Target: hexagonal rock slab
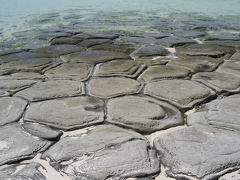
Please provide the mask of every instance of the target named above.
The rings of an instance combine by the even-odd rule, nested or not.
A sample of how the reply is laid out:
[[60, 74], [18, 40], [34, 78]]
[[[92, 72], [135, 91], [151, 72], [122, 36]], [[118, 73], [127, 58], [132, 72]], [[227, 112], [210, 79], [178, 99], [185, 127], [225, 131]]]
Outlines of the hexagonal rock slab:
[[236, 52], [234, 55], [233, 53], [233, 57], [232, 55], [230, 59], [232, 60], [236, 60], [240, 61], [240, 51]]
[[116, 44], [110, 43], [112, 44], [104, 44], [93, 46], [88, 49], [93, 50], [101, 50], [110, 51], [121, 52], [129, 54], [137, 48], [133, 45], [123, 44], [122, 45]]
[[180, 67], [180, 68], [172, 66], [156, 65], [155, 66], [151, 66], [140, 75], [138, 79], [143, 81], [146, 82], [156, 81], [162, 79], [171, 79], [180, 78], [189, 79], [191, 74], [192, 73], [188, 70]]
[[162, 80], [160, 81], [152, 82], [146, 85], [145, 90], [144, 88], [144, 93], [157, 98], [168, 101], [173, 104], [182, 109], [187, 109], [192, 107], [195, 105], [205, 101], [210, 98], [214, 95], [214, 92], [210, 89], [203, 85], [195, 81], [185, 80]]
[[197, 111], [193, 113], [188, 115], [187, 122], [188, 125], [202, 124], [210, 126], [219, 127], [221, 128], [235, 130], [240, 131], [240, 123], [239, 119], [240, 111], [239, 106], [240, 108], [240, 95], [236, 95], [232, 96], [226, 97], [222, 99], [218, 99], [211, 102], [200, 107], [200, 109], [197, 109]]
[[165, 65], [170, 61], [166, 58], [164, 58], [153, 56], [147, 56], [143, 57], [135, 57], [135, 60], [139, 63], [143, 64], [147, 66], [160, 65]]
[[119, 43], [128, 43], [143, 44], [153, 44], [156, 40], [154, 38], [144, 37], [135, 37], [125, 36], [123, 37], [118, 38], [120, 39], [116, 39], [116, 42]]
[[193, 75], [192, 79], [203, 83], [208, 86], [214, 89], [219, 93], [239, 92], [240, 90], [240, 78], [237, 76], [230, 74], [223, 73], [217, 72], [203, 72]]
[[0, 169], [0, 179], [5, 180], [9, 179], [10, 180], [25, 180], [29, 179], [33, 180], [46, 180], [45, 176], [39, 171], [39, 168], [45, 169], [44, 168], [41, 164], [34, 162], [32, 163], [24, 163], [16, 165], [11, 165], [2, 169]]
[[90, 125], [98, 123], [103, 122], [104, 113], [103, 112], [103, 101], [95, 99], [96, 98], [85, 96], [76, 97], [60, 99], [44, 101], [42, 102], [32, 103], [27, 110], [24, 117], [24, 121], [36, 122], [60, 129], [69, 130], [79, 128]]
[[240, 41], [236, 41], [226, 40], [220, 41], [222, 40], [215, 40], [213, 41], [207, 41], [203, 44], [208, 44], [221, 46], [230, 47], [236, 48], [240, 48]]
[[51, 41], [51, 45], [56, 45], [65, 44], [69, 44], [73, 45], [78, 43], [79, 42], [83, 40], [81, 39], [79, 39], [75, 38], [75, 39], [67, 37], [59, 37], [61, 38], [56, 38], [52, 40]]
[[197, 44], [197, 42], [189, 38], [179, 37], [171, 36], [169, 37], [163, 38], [156, 41], [154, 42], [157, 44], [158, 44], [169, 47], [181, 46], [187, 44]]
[[112, 40], [108, 39], [86, 39], [88, 40], [84, 40], [78, 43], [77, 45], [87, 48], [91, 47], [92, 46], [101, 44], [108, 43], [112, 42]]
[[133, 78], [135, 77], [144, 69], [145, 65], [140, 64], [135, 61], [131, 60], [112, 60], [114, 61], [110, 61], [103, 64], [99, 64], [96, 66], [96, 70], [94, 74], [94, 76], [106, 77], [117, 76], [121, 76]]
[[30, 52], [38, 53], [42, 53], [47, 55], [47, 57], [57, 57], [61, 55], [67, 54], [75, 52], [83, 51], [85, 49], [79, 46], [73, 45], [68, 45], [64, 44], [66, 45], [54, 45], [50, 46], [37, 49], [31, 50]]
[[179, 67], [179, 66], [190, 70], [190, 71], [194, 73], [204, 71], [214, 71], [223, 61], [221, 60], [209, 57], [199, 56], [181, 56], [177, 58], [172, 60], [167, 64], [170, 65], [175, 66]]
[[39, 152], [43, 151], [51, 145], [51, 142], [37, 138], [38, 137], [33, 137], [25, 131], [24, 130], [19, 124], [11, 124], [13, 125], [8, 125], [0, 127], [0, 145], [1, 143], [0, 150], [0, 165], [17, 161], [28, 158], [33, 157]]
[[77, 53], [74, 53], [66, 55], [59, 57], [65, 62], [80, 62], [92, 64], [95, 64], [104, 62], [116, 59], [128, 59], [130, 58], [129, 55], [125, 54], [125, 53], [109, 51], [97, 50], [88, 50], [90, 51], [85, 51]]
[[232, 74], [238, 76], [240, 76], [240, 61], [236, 61], [230, 60], [232, 61], [225, 61], [224, 64], [221, 65], [217, 70], [217, 72], [227, 73]]
[[169, 51], [163, 47], [158, 45], [150, 45], [139, 49], [135, 54], [135, 56], [141, 57], [144, 56], [165, 56], [169, 54]]
[[90, 95], [102, 98], [109, 98], [116, 97], [122, 95], [133, 94], [137, 93], [141, 90], [142, 86], [143, 85], [139, 82], [133, 79], [122, 77], [111, 77], [107, 78], [96, 78], [89, 81], [88, 87], [89, 93]]
[[81, 87], [81, 83], [77, 81], [63, 80], [58, 80], [56, 81], [49, 81], [36, 83], [35, 85], [30, 88], [26, 89], [15, 94], [15, 96], [19, 96], [27, 99], [30, 101], [36, 101], [49, 99], [61, 97], [73, 96], [80, 95], [82, 92]]
[[203, 38], [206, 40], [233, 40], [235, 41], [240, 40], [240, 34], [238, 33], [222, 33], [218, 34], [213, 34], [207, 35]]
[[19, 98], [13, 97], [3, 97], [1, 98], [0, 99], [0, 126], [4, 125], [8, 123], [14, 122], [19, 120], [23, 113], [27, 105], [27, 101], [24, 100]]
[[122, 126], [130, 128], [143, 133], [151, 133], [155, 131], [160, 130], [179, 125], [184, 123], [182, 115], [178, 109], [162, 101], [158, 101], [152, 98], [147, 97], [129, 96], [125, 96], [118, 98], [112, 99], [108, 102], [107, 107], [108, 114], [107, 119], [108, 122], [116, 124]]
[[239, 168], [239, 161], [240, 153], [239, 149], [240, 143], [240, 134], [230, 131], [204, 127], [198, 126], [188, 127], [165, 134], [159, 137], [154, 140], [154, 145], [158, 152], [161, 157], [161, 162], [170, 169], [167, 172], [168, 175], [181, 179], [181, 178], [186, 179], [195, 178], [204, 180], [215, 179], [225, 173], [232, 170], [232, 168]]
[[84, 177], [88, 179], [105, 179], [110, 177], [114, 179], [117, 178], [124, 179], [128, 177], [144, 176], [153, 175], [159, 172], [159, 163], [156, 158], [155, 150], [151, 149], [148, 143], [143, 136], [133, 131], [124, 129], [110, 125], [102, 125], [78, 134], [62, 138], [59, 142], [54, 145], [43, 154], [43, 158], [50, 157], [50, 163], [57, 169], [73, 176], [78, 179]]
[[3, 76], [0, 76], [0, 79], [6, 80], [7, 79], [25, 80], [44, 80], [46, 77], [43, 75], [39, 73], [35, 72], [18, 72], [16, 73], [15, 73]]
[[93, 66], [89, 64], [85, 63], [65, 63], [63, 64], [62, 64], [45, 72], [45, 75], [50, 79], [64, 79], [71, 80], [84, 81], [88, 79], [91, 74], [92, 70], [93, 70]]

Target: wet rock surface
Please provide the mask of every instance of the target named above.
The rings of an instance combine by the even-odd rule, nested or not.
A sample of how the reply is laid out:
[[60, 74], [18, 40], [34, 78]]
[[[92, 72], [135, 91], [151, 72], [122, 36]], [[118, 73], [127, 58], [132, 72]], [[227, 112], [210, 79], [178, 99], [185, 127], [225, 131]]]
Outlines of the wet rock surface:
[[218, 68], [217, 72], [220, 72], [234, 75], [239, 76], [240, 76], [240, 61], [236, 61], [232, 60], [230, 61], [225, 61], [223, 65], [222, 63], [222, 66]]
[[138, 50], [137, 51], [135, 54], [135, 56], [141, 57], [144, 56], [165, 56], [169, 54], [169, 52], [164, 47], [155, 45], [149, 45], [151, 46], [146, 46], [142, 48], [141, 48]]
[[180, 45], [191, 44], [196, 44], [197, 42], [189, 38], [179, 37], [178, 37], [170, 36], [172, 37], [168, 37], [157, 40], [155, 43], [161, 45], [169, 47], [182, 46]]

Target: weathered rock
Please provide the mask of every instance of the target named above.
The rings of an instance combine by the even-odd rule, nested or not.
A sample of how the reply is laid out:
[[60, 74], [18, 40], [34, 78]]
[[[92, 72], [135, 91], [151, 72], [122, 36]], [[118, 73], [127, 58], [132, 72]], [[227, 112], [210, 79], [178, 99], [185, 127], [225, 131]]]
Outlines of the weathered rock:
[[173, 31], [172, 33], [177, 36], [179, 37], [192, 38], [196, 38], [201, 37], [205, 35], [206, 35], [206, 33], [201, 31], [191, 30], [186, 31], [182, 30], [176, 30], [178, 31]]
[[17, 53], [22, 52], [22, 50], [16, 49], [12, 49], [8, 50], [1, 50], [0, 52], [0, 56], [4, 56], [5, 55]]
[[51, 41], [51, 45], [67, 44], [71, 44], [74, 45], [80, 42], [81, 40], [82, 42], [82, 39], [72, 38], [66, 37], [62, 37], [60, 38], [56, 38], [52, 40]]
[[19, 98], [11, 97], [4, 97], [0, 98], [0, 126], [5, 125], [5, 124], [17, 121], [20, 119], [27, 105], [27, 101], [23, 100]]
[[240, 61], [240, 51], [236, 52], [234, 55], [233, 53], [233, 57], [232, 55], [230, 59], [232, 60], [236, 60]]
[[225, 174], [218, 179], [220, 180], [236, 180], [240, 179], [240, 171], [238, 168], [238, 170]]
[[240, 131], [240, 123], [239, 119], [240, 111], [239, 107], [240, 105], [240, 95], [236, 95], [232, 96], [226, 97], [222, 99], [218, 99], [211, 102], [200, 107], [197, 111], [193, 113], [188, 115], [187, 122], [188, 125], [202, 124], [210, 126], [219, 127], [223, 129], [228, 129]]
[[231, 41], [227, 40], [221, 41], [213, 40], [215, 41], [207, 41], [203, 44], [208, 44], [221, 46], [230, 47], [236, 48], [240, 48], [240, 41]]
[[68, 54], [76, 52], [84, 51], [84, 48], [83, 48], [79, 46], [73, 45], [69, 45], [66, 44], [62, 45], [52, 45], [50, 46], [37, 49], [31, 50], [31, 52], [37, 53], [41, 53], [46, 54], [47, 57], [59, 57], [61, 55]]
[[135, 60], [139, 63], [145, 64], [147, 66], [160, 65], [164, 65], [168, 63], [170, 61], [166, 58], [164, 58], [153, 56], [146, 56], [144, 57], [135, 57]]
[[89, 94], [93, 96], [99, 97], [102, 98], [110, 98], [120, 96], [120, 95], [135, 94], [139, 92], [142, 86], [138, 81], [129, 78], [121, 77], [110, 77], [108, 78], [96, 78], [91, 80], [88, 85]]
[[72, 37], [75, 38], [90, 39], [114, 39], [118, 37], [118, 35], [104, 32], [90, 32], [86, 33], [81, 33], [74, 36]]
[[112, 60], [114, 61], [110, 61], [103, 64], [99, 64], [96, 66], [96, 70], [94, 74], [96, 76], [108, 77], [111, 76], [122, 76], [134, 78], [135, 77], [142, 71], [145, 66], [140, 64], [135, 61], [131, 60]]
[[222, 33], [218, 34], [211, 34], [204, 37], [205, 40], [231, 40], [236, 41], [240, 40], [240, 33]]
[[41, 164], [34, 162], [32, 163], [24, 163], [16, 165], [11, 165], [2, 169], [0, 169], [0, 179], [5, 180], [46, 180], [45, 176], [39, 170], [39, 168], [45, 169], [44, 168]]
[[63, 138], [44, 153], [43, 158], [50, 157], [50, 163], [59, 170], [72, 175], [77, 179], [83, 176], [87, 177], [87, 179], [105, 179], [110, 177], [114, 179], [123, 179], [128, 177], [145, 176], [152, 175], [159, 172], [159, 162], [157, 161], [155, 151], [151, 149], [144, 137], [133, 131], [124, 129], [110, 125], [101, 125], [103, 126], [98, 126], [93, 129], [72, 136], [68, 136]]
[[51, 142], [37, 138], [38, 137], [33, 137], [26, 132], [19, 124], [11, 124], [13, 125], [8, 125], [0, 127], [0, 144], [1, 142], [0, 151], [0, 165], [17, 161], [33, 157], [39, 152], [43, 151], [51, 145]]
[[170, 169], [167, 171], [167, 175], [175, 177], [178, 179], [188, 179], [192, 178], [205, 180], [216, 179], [223, 174], [231, 170], [231, 168], [239, 168], [239, 158], [240, 154], [239, 150], [240, 142], [240, 134], [230, 131], [204, 127], [198, 126], [188, 127], [165, 134], [159, 137], [154, 140], [154, 145], [158, 152], [160, 156], [162, 163]]
[[159, 39], [171, 36], [168, 34], [162, 33], [158, 32], [160, 33], [141, 33], [136, 35], [136, 36], [149, 37]]
[[187, 69], [194, 73], [204, 71], [214, 71], [223, 61], [221, 60], [209, 57], [201, 56], [179, 56], [181, 57], [171, 60], [168, 64], [168, 65], [175, 66], [179, 67], [179, 66]]
[[149, 82], [158, 80], [163, 79], [171, 79], [180, 78], [189, 79], [191, 72], [188, 70], [180, 67], [180, 68], [172, 66], [156, 65], [155, 66], [151, 66], [140, 75], [138, 79], [141, 80], [143, 80], [145, 82]]
[[30, 101], [36, 101], [50, 99], [59, 97], [63, 97], [80, 95], [82, 91], [81, 88], [81, 83], [77, 81], [63, 80], [59, 80], [57, 81], [53, 81], [39, 82], [30, 88], [24, 90], [17, 93], [16, 94], [15, 96], [19, 96], [27, 99]]
[[169, 37], [163, 38], [156, 41], [154, 42], [157, 44], [158, 44], [169, 47], [181, 46], [187, 44], [196, 44], [197, 42], [189, 38], [177, 37], [171, 36]]
[[91, 64], [95, 64], [104, 62], [116, 59], [128, 59], [130, 58], [129, 55], [125, 54], [126, 53], [108, 51], [96, 50], [88, 50], [90, 51], [85, 51], [77, 53], [73, 53], [68, 55], [64, 55], [60, 57], [64, 62], [82, 62]]
[[87, 48], [97, 45], [107, 43], [109, 43], [113, 41], [109, 39], [87, 39], [85, 40], [84, 40], [78, 43], [77, 45], [79, 45], [83, 47]]
[[40, 58], [44, 58], [49, 57], [45, 54], [41, 53], [25, 52], [18, 52], [20, 53], [15, 53], [2, 56], [0, 56], [0, 62], [3, 63], [4, 63], [17, 60], [31, 59]]
[[208, 99], [212, 97], [215, 93], [210, 89], [203, 85], [197, 82], [188, 80], [162, 80], [160, 81], [152, 82], [146, 85], [145, 90], [144, 88], [144, 93], [157, 98], [168, 101], [173, 104], [182, 109], [186, 109], [190, 108], [199, 103], [203, 102]]
[[124, 43], [128, 43], [143, 44], [153, 44], [156, 40], [152, 38], [146, 37], [137, 37], [123, 36], [123, 37], [118, 38], [120, 39], [116, 39], [116, 42]]
[[47, 126], [38, 124], [36, 123], [26, 123], [26, 121], [23, 125], [23, 127], [26, 131], [35, 136], [37, 136], [44, 139], [51, 140], [56, 140], [60, 138], [60, 137], [63, 133], [61, 131], [54, 129], [51, 128]]
[[65, 79], [82, 81], [87, 80], [91, 74], [93, 67], [92, 65], [85, 63], [65, 63], [58, 66], [45, 72], [45, 75], [50, 79]]
[[144, 56], [165, 56], [169, 54], [169, 51], [163, 47], [158, 45], [150, 45], [139, 49], [135, 54], [135, 56], [141, 57]]
[[236, 61], [233, 60], [229, 61], [225, 61], [217, 70], [217, 72], [227, 73], [232, 74], [238, 76], [240, 76], [240, 61]]
[[92, 97], [84, 96], [79, 96], [81, 97], [76, 97], [45, 101], [41, 102], [33, 103], [28, 108], [24, 117], [24, 121], [28, 121], [35, 122], [47, 125], [53, 127], [66, 130], [74, 129], [98, 123], [103, 122], [103, 115], [104, 117], [103, 108], [103, 102]]
[[15, 73], [3, 76], [0, 76], [0, 79], [6, 80], [9, 79], [24, 80], [44, 80], [46, 77], [43, 75], [39, 73], [35, 72], [18, 72], [16, 73]]
[[42, 40], [46, 40], [50, 41], [54, 39], [54, 38], [65, 37], [70, 37], [71, 35], [70, 33], [64, 32], [46, 32], [42, 33], [37, 37]]
[[132, 45], [122, 44], [124, 45], [114, 44], [110, 44], [106, 43], [108, 44], [102, 44], [90, 47], [89, 49], [92, 50], [101, 50], [110, 51], [121, 52], [129, 54], [130, 53], [136, 49], [136, 46]]
[[222, 73], [218, 72], [203, 72], [193, 75], [192, 79], [203, 83], [208, 86], [214, 89], [219, 93], [238, 92], [240, 91], [240, 81], [239, 77], [231, 74]]
[[122, 97], [113, 99], [108, 102], [107, 107], [108, 114], [107, 121], [118, 125], [130, 128], [143, 133], [151, 133], [155, 131], [164, 129], [179, 125], [184, 123], [182, 115], [178, 109], [162, 101], [158, 101], [152, 98], [147, 97], [129, 96]]

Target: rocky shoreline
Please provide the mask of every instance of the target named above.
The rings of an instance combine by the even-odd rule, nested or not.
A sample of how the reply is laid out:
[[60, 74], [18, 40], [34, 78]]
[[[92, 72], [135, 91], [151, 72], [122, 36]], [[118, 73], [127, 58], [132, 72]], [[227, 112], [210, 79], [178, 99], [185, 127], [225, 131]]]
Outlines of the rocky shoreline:
[[[28, 48], [4, 50], [0, 52], [0, 179], [80, 179], [84, 180], [107, 179], [206, 179], [239, 179], [240, 160], [240, 107], [240, 33], [229, 33], [209, 34], [201, 29], [196, 29], [188, 32], [172, 34], [164, 33], [140, 33], [136, 34], [110, 31], [101, 32], [51, 31], [43, 33], [38, 37], [49, 41], [50, 46]], [[227, 173], [235, 172], [232, 176]], [[168, 177], [163, 175], [164, 171]]]

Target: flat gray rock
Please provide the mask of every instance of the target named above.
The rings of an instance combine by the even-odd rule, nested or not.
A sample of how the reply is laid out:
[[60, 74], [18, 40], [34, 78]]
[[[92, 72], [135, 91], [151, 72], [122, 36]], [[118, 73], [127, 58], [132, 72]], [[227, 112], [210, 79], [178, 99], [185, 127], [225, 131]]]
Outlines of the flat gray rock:
[[103, 112], [103, 102], [92, 97], [84, 96], [79, 96], [81, 97], [76, 97], [44, 101], [42, 102], [32, 103], [27, 110], [24, 117], [24, 121], [28, 121], [35, 122], [47, 125], [53, 127], [65, 130], [75, 129], [94, 124], [98, 123], [103, 122], [104, 113]]
[[114, 39], [118, 37], [118, 35], [110, 33], [104, 32], [88, 32], [86, 33], [81, 33], [73, 36], [73, 38], [77, 38], [88, 39]]
[[194, 75], [193, 75], [192, 79], [203, 83], [208, 86], [214, 89], [219, 93], [239, 92], [240, 90], [240, 78], [237, 76], [231, 74], [216, 72], [202, 72]]
[[19, 120], [23, 114], [24, 111], [27, 105], [27, 101], [24, 100], [19, 98], [13, 97], [4, 97], [0, 98], [0, 126], [4, 125], [8, 123], [14, 122]]
[[165, 134], [160, 136], [154, 140], [154, 146], [157, 150], [160, 156], [162, 163], [169, 168], [167, 174], [174, 177], [178, 179], [190, 179], [191, 177], [194, 179], [200, 179], [205, 180], [216, 179], [220, 176], [235, 168], [235, 169], [239, 168], [239, 160], [240, 154], [239, 150], [240, 142], [240, 134], [230, 131], [204, 127], [198, 126], [188, 127]]
[[136, 49], [136, 46], [128, 44], [124, 44], [126, 45], [122, 44], [122, 45], [116, 44], [110, 43], [112, 44], [106, 43], [108, 44], [102, 44], [90, 47], [89, 49], [92, 50], [102, 50], [109, 51], [120, 52], [129, 54], [130, 53]]
[[164, 100], [168, 101], [173, 104], [182, 109], [186, 109], [191, 108], [195, 105], [205, 101], [210, 98], [214, 95], [214, 92], [210, 89], [203, 85], [195, 81], [187, 80], [162, 80], [160, 81], [152, 82], [147, 84], [144, 90], [144, 93], [151, 96]]
[[81, 83], [77, 81], [65, 80], [56, 80], [58, 81], [53, 81], [39, 82], [30, 88], [23, 90], [15, 94], [15, 96], [19, 96], [27, 99], [30, 101], [36, 101], [50, 99], [61, 97], [65, 97], [72, 96], [80, 95], [82, 92], [81, 87]]
[[136, 36], [149, 37], [159, 39], [171, 36], [168, 34], [162, 33], [158, 32], [160, 33], [157, 32], [155, 33], [141, 33], [136, 35]]
[[109, 51], [97, 50], [88, 50], [90, 51], [85, 51], [77, 53], [73, 53], [68, 55], [61, 56], [60, 58], [65, 62], [80, 62], [92, 64], [95, 64], [104, 62], [116, 59], [128, 59], [130, 58], [129, 55], [125, 54], [125, 53]]
[[22, 80], [45, 80], [46, 77], [43, 75], [37, 72], [17, 72], [15, 73], [3, 76], [0, 76], [0, 79], [5, 80], [9, 79]]
[[181, 46], [187, 44], [197, 44], [197, 42], [189, 38], [179, 37], [172, 36], [164, 38], [163, 38], [156, 41], [154, 42], [157, 44], [169, 47]]
[[145, 81], [143, 82], [148, 82], [155, 81], [163, 79], [173, 79], [180, 78], [189, 79], [191, 74], [192, 73], [188, 70], [180, 67], [180, 68], [174, 66], [156, 65], [155, 66], [151, 66], [140, 75], [138, 79], [141, 80]]
[[221, 46], [230, 47], [236, 48], [240, 48], [240, 41], [223, 40], [215, 40], [213, 41], [205, 41], [204, 45], [205, 44], [208, 44]]
[[221, 60], [209, 57], [201, 56], [181, 56], [177, 58], [172, 60], [167, 64], [169, 65], [178, 67], [182, 67], [188, 69], [192, 72], [194, 73], [198, 72], [207, 71], [214, 71], [223, 61]]
[[11, 165], [2, 169], [0, 169], [0, 179], [3, 180], [46, 180], [46, 178], [39, 170], [39, 168], [44, 169], [44, 168], [41, 164], [34, 162], [32, 163], [24, 163], [16, 165]]
[[63, 64], [62, 64], [45, 72], [45, 75], [50, 79], [64, 79], [71, 80], [84, 81], [88, 79], [91, 74], [93, 67], [91, 64], [83, 63], [65, 63]]
[[227, 73], [232, 74], [238, 76], [240, 76], [240, 61], [228, 60], [230, 61], [225, 61], [217, 70], [217, 72]]
[[33, 135], [44, 139], [51, 140], [58, 140], [63, 133], [60, 131], [49, 127], [44, 125], [42, 125], [35, 123], [29, 123], [26, 122], [23, 124], [23, 128], [28, 132]]
[[81, 39], [74, 38], [68, 37], [59, 37], [61, 38], [56, 38], [52, 40], [51, 41], [51, 45], [56, 45], [65, 44], [69, 44], [74, 45], [80, 42], [81, 41], [83, 40]]
[[97, 45], [107, 43], [109, 43], [113, 41], [109, 39], [87, 39], [85, 40], [84, 40], [78, 43], [77, 45], [87, 48]]
[[150, 148], [148, 143], [143, 136], [133, 131], [124, 129], [110, 125], [101, 125], [89, 130], [85, 130], [85, 132], [63, 138], [44, 153], [42, 158], [50, 158], [50, 164], [52, 165], [60, 171], [71, 175], [78, 179], [83, 176], [89, 179], [104, 179], [108, 178], [119, 179], [124, 179], [128, 177], [146, 176], [156, 174], [159, 170], [159, 163], [156, 158], [156, 154], [154, 150]]
[[108, 115], [107, 116], [107, 121], [124, 127], [130, 128], [142, 133], [152, 133], [152, 132], [180, 125], [184, 123], [182, 115], [178, 109], [162, 101], [159, 101], [149, 97], [127, 96], [118, 98], [112, 99], [108, 101], [107, 108]]
[[218, 127], [218, 128], [234, 130], [240, 131], [240, 122], [239, 118], [240, 112], [239, 105], [240, 107], [240, 95], [235, 95], [227, 97], [221, 99], [217, 99], [207, 104], [205, 104], [198, 109], [197, 110], [197, 111], [193, 113], [188, 115], [187, 120], [187, 124], [190, 125], [201, 124], [209, 126]]
[[232, 40], [236, 41], [240, 40], [240, 33], [221, 33], [219, 34], [213, 34], [207, 35], [203, 38], [206, 40]]
[[137, 37], [123, 36], [123, 37], [118, 38], [120, 39], [116, 39], [116, 42], [124, 43], [128, 43], [141, 44], [153, 44], [156, 40], [154, 38], [146, 37]]
[[169, 61], [170, 60], [166, 58], [162, 58], [157, 56], [146, 56], [144, 57], [135, 57], [135, 60], [139, 63], [143, 64], [147, 66], [162, 65], [166, 65]]
[[88, 85], [88, 90], [90, 95], [102, 98], [109, 98], [116, 97], [121, 95], [134, 94], [138, 93], [142, 87], [141, 83], [133, 79], [122, 77], [110, 77], [108, 78], [95, 78], [91, 80], [90, 81]]
[[131, 60], [115, 60], [107, 62], [103, 64], [99, 64], [96, 66], [96, 70], [94, 74], [94, 76], [108, 77], [115, 76], [121, 76], [134, 78], [135, 77], [143, 70], [145, 66], [136, 62], [136, 61], [129, 59]]
[[56, 38], [63, 37], [70, 37], [71, 35], [70, 33], [64, 32], [45, 32], [41, 33], [38, 37], [38, 39], [42, 40], [46, 40], [50, 41]]
[[232, 55], [230, 59], [232, 60], [236, 60], [240, 61], [240, 52], [239, 51], [235, 53], [234, 52], [233, 57]]
[[136, 51], [135, 56], [141, 57], [144, 56], [165, 56], [169, 54], [169, 51], [163, 47], [158, 45], [148, 45], [150, 46], [146, 46], [137, 50], [137, 53]]
[[43, 151], [51, 145], [51, 142], [34, 137], [29, 134], [18, 124], [11, 124], [13, 125], [8, 125], [0, 127], [0, 144], [1, 142], [0, 151], [0, 165], [17, 161], [33, 157], [39, 152]]
[[30, 59], [40, 58], [44, 58], [48, 57], [47, 55], [42, 53], [26, 52], [25, 51], [23, 52], [15, 53], [2, 56], [0, 56], [0, 61], [1, 63], [5, 63], [7, 62], [19, 60]]

